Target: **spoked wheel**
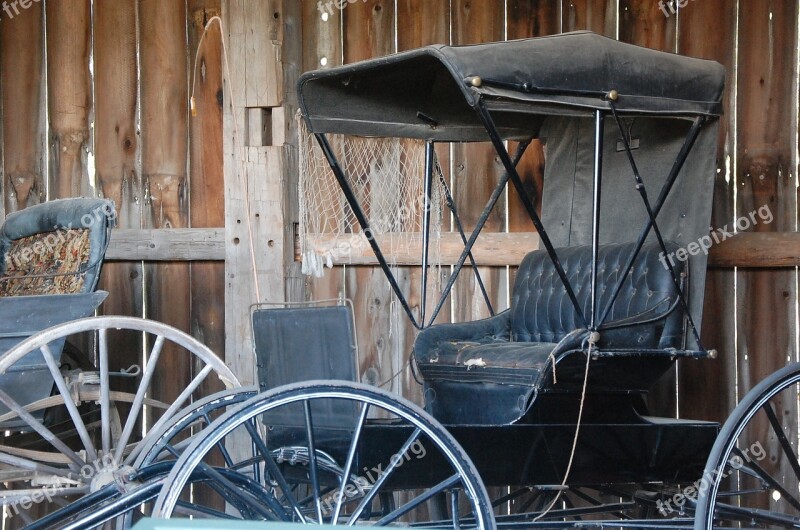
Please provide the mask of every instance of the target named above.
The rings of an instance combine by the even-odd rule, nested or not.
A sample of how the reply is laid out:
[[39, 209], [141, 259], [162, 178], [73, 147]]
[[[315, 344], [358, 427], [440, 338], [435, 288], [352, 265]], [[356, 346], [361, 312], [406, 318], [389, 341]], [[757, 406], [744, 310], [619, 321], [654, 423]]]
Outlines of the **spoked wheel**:
[[[28, 527], [32, 530], [47, 529], [80, 529], [93, 528], [109, 521], [120, 523], [117, 527], [130, 528], [140, 519], [149, 514], [151, 501], [155, 499], [160, 489], [160, 485], [183, 450], [198, 436], [202, 436], [204, 429], [227, 409], [250, 399], [257, 394], [257, 386], [229, 389], [195, 401], [175, 415], [156, 431], [152, 431], [142, 443], [136, 459], [132, 465], [133, 471], [127, 476], [124, 489], [111, 484], [51, 514]], [[218, 508], [224, 510], [224, 504]]]
[[[715, 528], [800, 528], [800, 464], [798, 460], [798, 425], [796, 416], [800, 378], [800, 365], [794, 364], [777, 371], [753, 388], [734, 410], [722, 428], [709, 457], [703, 477], [697, 482], [696, 530]], [[687, 495], [687, 502], [693, 502], [692, 495]]]
[[[204, 345], [185, 333], [161, 323], [130, 317], [107, 316], [72, 321], [42, 331], [21, 342], [0, 358], [0, 377], [7, 381], [22, 380], [45, 391], [35, 396], [24, 385], [0, 386], [0, 424], [7, 433], [0, 443], [0, 482], [6, 484], [2, 499], [7, 517], [19, 517], [29, 524], [45, 513], [97, 491], [110, 483], [123, 483], [136, 472], [133, 466], [150, 432], [157, 433], [203, 389], [239, 387], [237, 379], [222, 361]], [[68, 370], [60, 364], [61, 349], [66, 340], [93, 345], [95, 371]], [[145, 345], [140, 359], [128, 370], [112, 369], [116, 362], [113, 345], [128, 342]], [[163, 376], [174, 366], [186, 367], [186, 382], [166, 381]]]
[[[308, 523], [396, 525], [419, 524], [423, 526], [493, 529], [495, 524], [487, 493], [470, 460], [449, 433], [435, 420], [412, 403], [379, 389], [349, 382], [310, 382], [285, 386], [260, 395], [225, 413], [185, 450], [165, 481], [154, 507], [154, 517], [219, 516]], [[214, 493], [227, 502], [227, 513], [216, 513], [193, 501], [201, 487], [206, 495]], [[448, 512], [443, 516], [433, 506], [443, 494], [448, 500]], [[240, 476], [237, 482], [250, 484], [246, 490], [231, 480], [231, 472]], [[261, 489], [260, 496], [247, 493]]]

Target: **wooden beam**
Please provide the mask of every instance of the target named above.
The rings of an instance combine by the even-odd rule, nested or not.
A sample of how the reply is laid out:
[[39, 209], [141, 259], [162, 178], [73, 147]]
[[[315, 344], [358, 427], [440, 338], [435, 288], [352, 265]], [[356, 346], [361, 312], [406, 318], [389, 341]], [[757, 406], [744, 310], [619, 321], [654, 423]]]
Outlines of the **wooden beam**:
[[[107, 261], [224, 261], [226, 252], [225, 228], [193, 228], [189, 229], [113, 229], [106, 257]], [[781, 232], [777, 233], [745, 233], [737, 235], [711, 248], [709, 254], [709, 268], [719, 269], [734, 268], [788, 268], [800, 266], [800, 233]], [[527, 253], [539, 248], [539, 238], [537, 233], [485, 233], [477, 240], [473, 252], [480, 266], [517, 266]], [[334, 265], [376, 266], [378, 263], [365, 237], [360, 234], [341, 236], [322, 234], [310, 237], [311, 248], [321, 255], [331, 254]], [[386, 255], [389, 262], [402, 266], [418, 266], [420, 262], [421, 234], [404, 233], [396, 236], [396, 241], [403, 241], [393, 251], [389, 251], [389, 239], [384, 235], [377, 242], [387, 249]], [[431, 259], [445, 265], [456, 264], [464, 245], [457, 233], [442, 233], [439, 245], [432, 241]], [[294, 260], [301, 260], [300, 239], [295, 237]]]
[[[539, 235], [533, 232], [497, 233], [484, 232], [479, 237], [473, 249], [473, 254], [479, 266], [517, 266], [528, 252], [539, 248]], [[359, 233], [340, 236], [329, 234], [317, 234], [309, 237], [310, 246], [317, 254], [325, 256], [331, 255], [334, 265], [362, 265], [377, 266], [378, 262], [365, 236]], [[421, 233], [401, 233], [395, 235], [392, 242], [389, 236], [383, 235], [376, 238], [390, 263], [405, 266], [417, 266], [421, 264], [420, 254], [422, 243]], [[452, 232], [442, 233], [439, 243], [432, 239], [430, 246], [430, 262], [445, 265], [453, 265], [457, 263], [464, 246], [459, 234]], [[295, 249], [295, 259], [301, 259], [301, 252], [298, 239]]]
[[745, 233], [739, 234], [713, 247], [709, 254], [709, 267], [716, 268], [783, 268], [800, 266], [800, 233], [794, 232], [763, 232], [761, 233]]
[[106, 254], [106, 260], [115, 261], [223, 261], [225, 257], [225, 228], [209, 228], [206, 229], [112, 229], [110, 242]]

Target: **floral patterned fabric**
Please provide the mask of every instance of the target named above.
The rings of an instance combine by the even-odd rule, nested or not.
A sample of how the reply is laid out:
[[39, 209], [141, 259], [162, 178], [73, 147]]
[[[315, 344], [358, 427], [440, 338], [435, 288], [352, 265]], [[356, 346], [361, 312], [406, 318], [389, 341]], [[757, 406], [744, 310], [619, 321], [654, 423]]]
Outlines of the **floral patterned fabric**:
[[83, 288], [86, 271], [89, 265], [90, 245], [88, 229], [69, 229], [42, 233], [19, 239], [13, 241], [5, 257], [5, 273], [0, 279], [0, 296], [16, 296], [78, 293]]

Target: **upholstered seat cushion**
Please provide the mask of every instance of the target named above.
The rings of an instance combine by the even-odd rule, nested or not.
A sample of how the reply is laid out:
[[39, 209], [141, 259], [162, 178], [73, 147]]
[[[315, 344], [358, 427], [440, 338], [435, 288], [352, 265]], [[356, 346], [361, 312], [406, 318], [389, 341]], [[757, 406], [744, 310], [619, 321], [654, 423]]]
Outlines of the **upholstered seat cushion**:
[[35, 205], [8, 215], [0, 230], [0, 296], [84, 293], [93, 292], [96, 288], [109, 237], [109, 229], [116, 216], [113, 202], [105, 199], [87, 198], [72, 198], [51, 201]]
[[[508, 423], [517, 420], [537, 393], [540, 385], [552, 380], [548, 371], [562, 357], [581, 350], [586, 331], [549, 256], [542, 250], [527, 255], [520, 266], [512, 294], [510, 309], [494, 317], [473, 322], [432, 326], [420, 332], [414, 345], [414, 354], [426, 387], [426, 405], [442, 422], [455, 423], [466, 421]], [[606, 307], [617, 284], [622, 280], [622, 287], [610, 310], [608, 319], [600, 329], [599, 349], [632, 351], [674, 348], [680, 346], [683, 335], [683, 313], [678, 309], [678, 296], [672, 276], [660, 257], [660, 246], [646, 243], [629, 271], [624, 268], [634, 248], [634, 243], [602, 246], [599, 250], [597, 269], [598, 312]], [[592, 250], [590, 246], [557, 249], [557, 253], [584, 315], [588, 319], [591, 313]], [[477, 420], [473, 413], [464, 411], [453, 397], [459, 385], [467, 385], [463, 393], [485, 394], [485, 399], [506, 400], [514, 405], [496, 417]], [[503, 385], [511, 385], [509, 396], [503, 396]], [[678, 274], [683, 273], [683, 263], [677, 263]]]

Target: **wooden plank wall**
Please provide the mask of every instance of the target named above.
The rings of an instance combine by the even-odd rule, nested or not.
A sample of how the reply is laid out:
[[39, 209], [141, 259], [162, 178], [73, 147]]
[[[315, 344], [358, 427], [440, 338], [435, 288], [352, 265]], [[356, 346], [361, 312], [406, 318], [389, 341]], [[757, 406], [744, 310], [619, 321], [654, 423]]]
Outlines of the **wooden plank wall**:
[[[194, 87], [198, 116], [192, 119], [188, 107], [193, 61], [204, 22], [222, 11], [221, 0], [79, 0], [67, 3], [42, 0], [12, 16], [0, 12], [0, 157], [0, 208], [5, 214], [56, 197], [92, 194], [115, 200], [121, 228], [192, 227], [223, 227], [226, 190], [239, 191], [235, 179], [225, 188], [223, 145], [223, 64], [220, 32], [212, 27], [200, 50], [200, 72]], [[316, 0], [300, 0], [289, 9], [237, 0], [229, 8], [228, 18], [258, 6], [265, 23], [241, 17], [230, 22], [253, 28], [252, 38], [279, 42], [288, 27], [301, 38], [300, 65], [287, 56], [281, 69], [272, 69], [277, 59], [262, 62], [242, 49], [232, 49], [234, 79], [285, 77], [271, 84], [290, 95], [296, 71], [331, 66], [434, 43], [464, 43], [517, 38], [586, 29], [645, 46], [719, 60], [728, 68], [726, 116], [722, 119], [713, 227], [720, 227], [762, 206], [769, 205], [776, 221], [757, 225], [757, 231], [797, 231], [797, 3], [787, 0], [697, 0], [666, 16], [654, 0], [396, 0], [334, 1], [329, 16], [323, 18]], [[683, 363], [656, 394], [662, 411], [706, 419], [724, 419], [742, 394], [768, 373], [797, 357], [797, 270], [710, 271], [703, 338], [721, 353], [717, 361]], [[222, 263], [158, 264], [123, 262], [106, 265], [101, 285], [112, 294], [102, 308], [105, 313], [155, 316], [191, 331], [218, 352], [224, 350], [225, 288]], [[400, 311], [380, 273], [372, 268], [337, 267], [322, 279], [298, 281], [287, 259], [292, 284], [287, 290], [291, 299], [353, 298], [362, 352], [361, 377], [420, 401], [419, 389], [405, 366], [415, 332]], [[447, 176], [455, 182], [454, 193], [468, 230], [501, 171], [493, 155], [479, 145], [437, 153]], [[439, 321], [484, 317], [474, 280], [465, 274], [455, 287], [452, 315], [448, 306]], [[253, 168], [269, 168], [272, 180], [296, 187], [297, 177], [292, 165], [274, 166], [277, 147], [256, 145], [248, 138], [248, 156]], [[531, 230], [512, 193], [489, 222], [490, 231]], [[279, 105], [285, 96], [243, 89], [235, 119]], [[487, 286], [498, 310], [505, 308], [514, 271], [503, 267], [486, 270]], [[520, 167], [530, 191], [541, 189], [542, 147], [533, 145]], [[420, 269], [404, 267], [397, 274], [418, 313]], [[119, 367], [138, 357], [142, 345], [117, 345]], [[263, 268], [280, 267], [283, 236], [270, 235], [278, 244]], [[296, 203], [284, 211], [285, 236], [297, 220]], [[269, 286], [270, 297], [282, 299], [280, 285]], [[233, 224], [229, 233], [246, 242]], [[228, 337], [242, 348], [242, 337]], [[250, 266], [243, 254], [241, 270]]]
[[[702, 0], [671, 11], [666, 1], [667, 17], [655, 0], [396, 0], [375, 0], [336, 4], [325, 21], [315, 1], [303, 0], [303, 70], [330, 66], [431, 43], [462, 43], [519, 38], [586, 29], [638, 45], [717, 60], [728, 68], [724, 115], [720, 124], [718, 167], [712, 227], [730, 226], [734, 218], [768, 204], [777, 221], [756, 226], [758, 230], [795, 232], [797, 223], [797, 34], [798, 10], [795, 1]], [[725, 419], [738, 400], [757, 380], [797, 357], [797, 316], [796, 269], [748, 270], [715, 269], [709, 272], [703, 335], [706, 346], [720, 351], [716, 361], [686, 362], [676, 368], [653, 393], [652, 400], [658, 412], [702, 419]], [[402, 314], [397, 321], [386, 316], [386, 304], [392, 301], [387, 284], [376, 280], [377, 270], [363, 267], [339, 267], [322, 279], [306, 280], [306, 298], [319, 299], [343, 293], [354, 298], [362, 352], [362, 378], [384, 382], [407, 358], [415, 333]], [[468, 229], [500, 172], [493, 157], [481, 147], [455, 147], [447, 164], [456, 173], [456, 199]], [[457, 284], [453, 314], [444, 314], [444, 320], [460, 321], [483, 316], [473, 281], [466, 273]], [[490, 219], [488, 230], [513, 231], [532, 230], [514, 193], [508, 195], [508, 218], [501, 212]], [[521, 164], [523, 178], [531, 191], [540, 190], [543, 158], [540, 146], [533, 145]], [[514, 271], [497, 268], [487, 272], [487, 286], [499, 309], [503, 309]], [[415, 310], [419, 311], [418, 268], [407, 267], [398, 274]], [[387, 387], [419, 401], [419, 389], [405, 371]], [[401, 326], [403, 340], [386, 341]], [[709, 20], [714, 20], [714, 31], [708, 31]], [[394, 26], [386, 19], [394, 14]]]
[[[224, 227], [222, 156], [222, 47], [219, 27], [212, 28], [201, 47], [196, 88], [197, 118], [189, 117], [189, 81], [193, 60], [205, 22], [221, 12], [221, 0], [99, 0], [41, 1], [0, 13], [0, 89], [2, 93], [2, 152], [0, 189], [4, 214], [51, 199], [78, 196], [100, 196], [112, 199], [117, 205], [119, 228], [220, 228]], [[222, 356], [224, 352], [224, 264], [115, 262], [104, 265], [100, 287], [111, 294], [101, 308], [102, 313], [153, 317], [192, 333]], [[139, 362], [143, 345], [129, 342], [113, 345], [112, 370]], [[175, 394], [191, 372], [191, 367], [173, 366], [170, 373], [158, 374], [166, 396]]]

